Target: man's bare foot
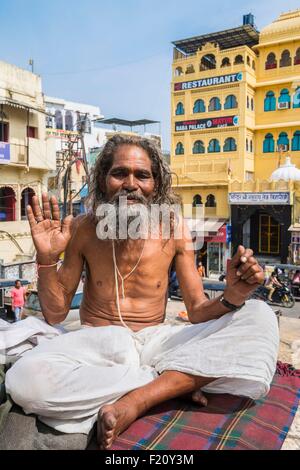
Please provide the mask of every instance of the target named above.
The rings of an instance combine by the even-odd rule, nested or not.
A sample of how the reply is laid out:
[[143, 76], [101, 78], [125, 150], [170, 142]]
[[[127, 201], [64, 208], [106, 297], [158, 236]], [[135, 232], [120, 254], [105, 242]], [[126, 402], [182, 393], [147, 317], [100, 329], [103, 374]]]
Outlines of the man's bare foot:
[[185, 400], [192, 401], [200, 406], [207, 406], [208, 402], [207, 398], [205, 396], [201, 390], [197, 390], [197, 391], [179, 397]]
[[116, 437], [126, 429], [137, 419], [138, 415], [136, 407], [130, 403], [126, 403], [116, 402], [115, 404], [103, 406], [99, 411], [98, 415], [97, 432], [97, 440], [98, 444], [101, 449], [109, 449]]

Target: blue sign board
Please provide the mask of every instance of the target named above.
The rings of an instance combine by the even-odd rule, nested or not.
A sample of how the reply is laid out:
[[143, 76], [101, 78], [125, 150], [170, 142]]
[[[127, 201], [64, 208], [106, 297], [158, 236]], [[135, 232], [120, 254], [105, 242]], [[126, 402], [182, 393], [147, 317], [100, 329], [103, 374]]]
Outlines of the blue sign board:
[[3, 163], [9, 163], [10, 161], [10, 144], [5, 142], [0, 142], [0, 164]]
[[232, 226], [229, 224], [227, 224], [226, 227], [226, 243], [229, 244], [232, 240]]

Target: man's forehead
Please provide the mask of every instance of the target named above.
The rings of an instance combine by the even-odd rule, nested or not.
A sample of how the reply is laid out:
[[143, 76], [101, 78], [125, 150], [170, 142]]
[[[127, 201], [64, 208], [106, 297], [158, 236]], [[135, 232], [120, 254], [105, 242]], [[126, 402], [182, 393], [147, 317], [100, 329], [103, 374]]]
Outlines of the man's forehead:
[[118, 147], [114, 155], [114, 159], [113, 161], [112, 168], [119, 167], [131, 167], [129, 168], [135, 167], [140, 169], [143, 168], [151, 171], [151, 161], [146, 151], [138, 146], [132, 145], [123, 145]]

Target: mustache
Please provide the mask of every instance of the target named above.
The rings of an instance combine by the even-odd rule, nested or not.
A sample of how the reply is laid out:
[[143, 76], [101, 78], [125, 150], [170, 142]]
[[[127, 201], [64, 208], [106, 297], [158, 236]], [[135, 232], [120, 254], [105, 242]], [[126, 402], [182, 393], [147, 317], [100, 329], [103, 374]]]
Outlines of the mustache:
[[129, 192], [125, 190], [122, 190], [118, 192], [109, 200], [109, 203], [116, 204], [120, 203], [119, 202], [119, 198], [122, 197], [126, 197], [128, 201], [129, 200], [134, 200], [142, 204], [147, 205], [148, 205], [148, 201], [144, 196], [140, 194], [136, 191], [133, 191]]

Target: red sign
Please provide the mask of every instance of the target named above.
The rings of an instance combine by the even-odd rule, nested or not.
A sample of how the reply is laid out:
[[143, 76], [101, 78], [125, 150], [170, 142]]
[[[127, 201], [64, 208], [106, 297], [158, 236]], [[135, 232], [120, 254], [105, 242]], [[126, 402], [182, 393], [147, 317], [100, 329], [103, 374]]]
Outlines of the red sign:
[[215, 236], [211, 237], [207, 237], [206, 239], [208, 242], [221, 243], [226, 243], [226, 225], [223, 225], [219, 230], [217, 234]]

